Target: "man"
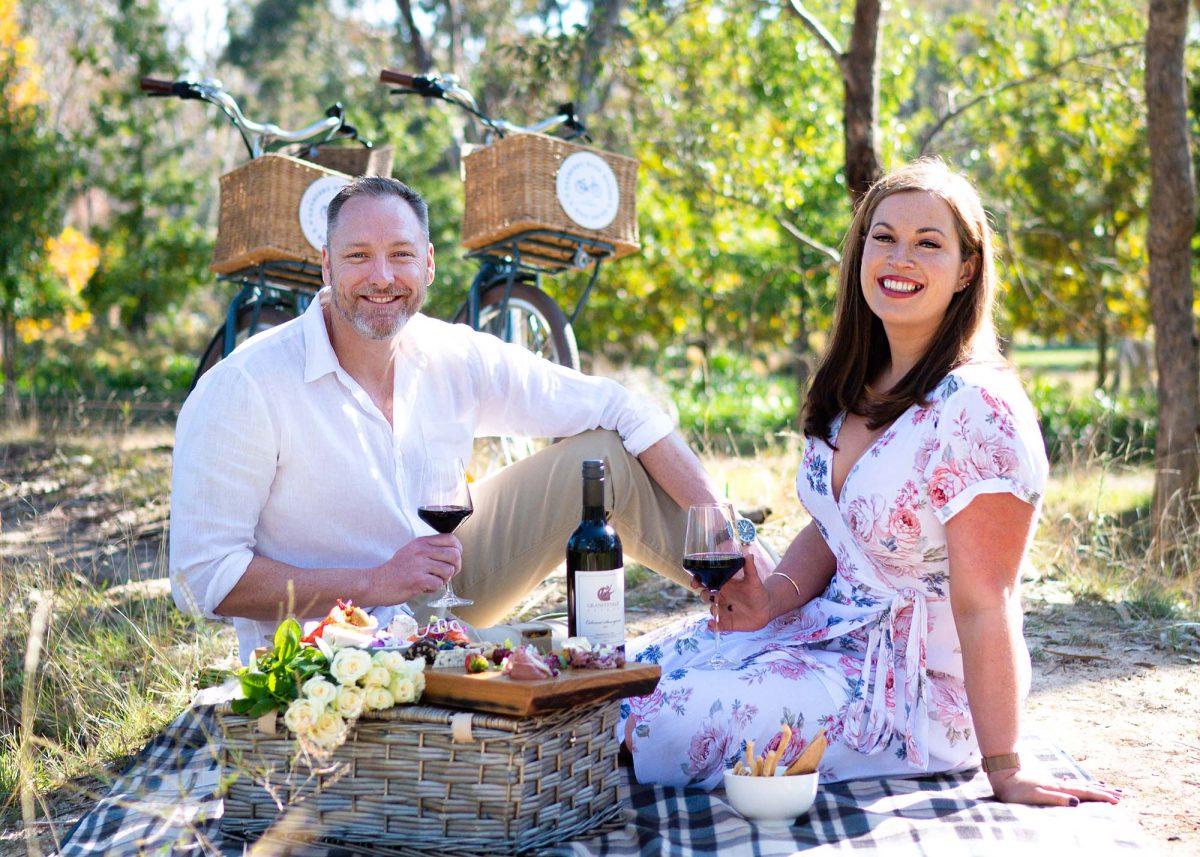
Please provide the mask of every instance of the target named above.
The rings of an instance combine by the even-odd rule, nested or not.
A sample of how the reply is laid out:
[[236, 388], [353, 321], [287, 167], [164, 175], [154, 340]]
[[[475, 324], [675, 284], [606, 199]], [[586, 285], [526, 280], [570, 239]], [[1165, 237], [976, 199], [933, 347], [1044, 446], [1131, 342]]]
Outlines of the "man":
[[[679, 566], [686, 506], [719, 498], [718, 493], [666, 415], [637, 401], [617, 383], [559, 367], [489, 335], [429, 318], [419, 311], [436, 272], [425, 203], [416, 192], [391, 178], [369, 177], [354, 180], [331, 201], [321, 270], [326, 288], [301, 318], [257, 336], [204, 375], [182, 409], [177, 427], [172, 496], [170, 567], [175, 600], [181, 608], [234, 619], [243, 661], [270, 636], [283, 616], [319, 617], [341, 597], [372, 609], [383, 624], [406, 602], [440, 590], [454, 574], [456, 590], [476, 602], [458, 613], [478, 625], [495, 623], [560, 562], [580, 511], [580, 461], [608, 456], [616, 501], [613, 518], [628, 556], [681, 583], [688, 579]], [[428, 456], [469, 458], [473, 437], [497, 434], [569, 438], [472, 486], [475, 514], [453, 534], [431, 535], [416, 515], [421, 464]]]

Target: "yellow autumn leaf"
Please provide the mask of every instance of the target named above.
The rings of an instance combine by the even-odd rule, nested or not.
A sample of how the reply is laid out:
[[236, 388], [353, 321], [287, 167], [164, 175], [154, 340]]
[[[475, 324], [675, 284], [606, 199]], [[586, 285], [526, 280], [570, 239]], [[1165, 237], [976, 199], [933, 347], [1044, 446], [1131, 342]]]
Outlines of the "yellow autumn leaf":
[[76, 295], [82, 290], [98, 266], [100, 257], [100, 247], [81, 232], [73, 227], [67, 225], [58, 236], [52, 236], [46, 240], [47, 257], [50, 268], [67, 283], [68, 289]]

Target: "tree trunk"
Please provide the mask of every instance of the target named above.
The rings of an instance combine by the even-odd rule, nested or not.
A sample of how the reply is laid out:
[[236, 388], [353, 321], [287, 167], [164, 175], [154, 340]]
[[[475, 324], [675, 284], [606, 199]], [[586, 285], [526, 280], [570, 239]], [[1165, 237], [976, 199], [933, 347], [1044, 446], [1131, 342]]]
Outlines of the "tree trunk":
[[1147, 131], [1151, 169], [1148, 236], [1150, 304], [1156, 332], [1155, 347], [1159, 417], [1152, 512], [1155, 553], [1164, 558], [1196, 519], [1196, 495], [1200, 474], [1196, 432], [1200, 426], [1200, 368], [1193, 311], [1190, 243], [1196, 215], [1195, 187], [1191, 161], [1185, 84], [1184, 55], [1189, 3], [1185, 0], [1150, 0], [1146, 48]]
[[450, 74], [461, 74], [463, 37], [461, 23], [462, 19], [461, 10], [457, 0], [446, 0], [446, 27], [449, 38], [449, 52]]
[[4, 422], [11, 427], [20, 420], [20, 404], [17, 390], [16, 329], [14, 316], [5, 312], [0, 320], [0, 346], [3, 350], [4, 400]]
[[400, 15], [400, 33], [401, 39], [408, 48], [409, 58], [414, 70], [419, 73], [425, 73], [431, 70], [433, 66], [432, 58], [416, 25], [411, 5], [411, 0], [397, 0], [397, 4]]
[[854, 24], [848, 49], [841, 61], [844, 86], [844, 130], [846, 185], [855, 203], [883, 173], [876, 146], [878, 37], [881, 6], [880, 0], [858, 0], [855, 6]]
[[584, 119], [601, 111], [607, 98], [611, 82], [611, 74], [607, 81], [602, 79], [605, 66], [604, 57], [618, 31], [620, 16], [627, 0], [594, 0], [592, 7], [577, 76], [576, 96], [577, 112]]

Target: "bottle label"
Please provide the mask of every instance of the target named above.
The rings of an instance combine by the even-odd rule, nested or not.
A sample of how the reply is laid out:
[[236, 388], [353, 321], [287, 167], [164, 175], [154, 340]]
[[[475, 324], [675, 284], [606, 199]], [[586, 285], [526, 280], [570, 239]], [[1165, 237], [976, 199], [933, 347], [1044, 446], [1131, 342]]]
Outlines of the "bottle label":
[[625, 642], [624, 615], [624, 589], [625, 579], [623, 566], [601, 571], [588, 571], [576, 570], [574, 587], [575, 605], [576, 633], [587, 638], [594, 645], [624, 646]]

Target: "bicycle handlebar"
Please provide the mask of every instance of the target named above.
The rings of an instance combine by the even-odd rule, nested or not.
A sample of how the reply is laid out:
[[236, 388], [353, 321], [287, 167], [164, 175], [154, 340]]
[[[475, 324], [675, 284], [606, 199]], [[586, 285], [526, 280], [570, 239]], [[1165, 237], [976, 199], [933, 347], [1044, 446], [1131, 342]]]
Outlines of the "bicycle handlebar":
[[480, 110], [474, 97], [468, 90], [461, 86], [456, 76], [439, 74], [417, 75], [390, 69], [382, 69], [379, 78], [381, 83], [398, 85], [401, 89], [393, 90], [394, 94], [413, 94], [428, 98], [436, 98], [454, 104], [477, 118], [500, 137], [510, 132], [523, 133], [536, 133], [561, 125], [572, 130], [570, 138], [581, 137], [587, 139], [586, 129], [575, 113], [573, 103], [559, 105], [557, 113], [530, 126], [521, 126], [503, 119], [488, 116]]
[[169, 95], [173, 94], [172, 89], [174, 85], [174, 81], [162, 80], [143, 76], [140, 80], [140, 88], [145, 92], [152, 95]]
[[150, 96], [170, 96], [186, 99], [203, 100], [220, 108], [239, 131], [253, 159], [259, 157], [274, 143], [295, 143], [304, 142], [320, 137], [315, 143], [325, 142], [338, 136], [350, 139], [357, 139], [357, 131], [345, 122], [343, 106], [338, 102], [326, 110], [325, 117], [301, 129], [287, 130], [272, 123], [257, 123], [246, 118], [236, 100], [226, 91], [219, 80], [196, 81], [185, 79], [170, 81], [143, 76], [140, 81], [140, 88]]

